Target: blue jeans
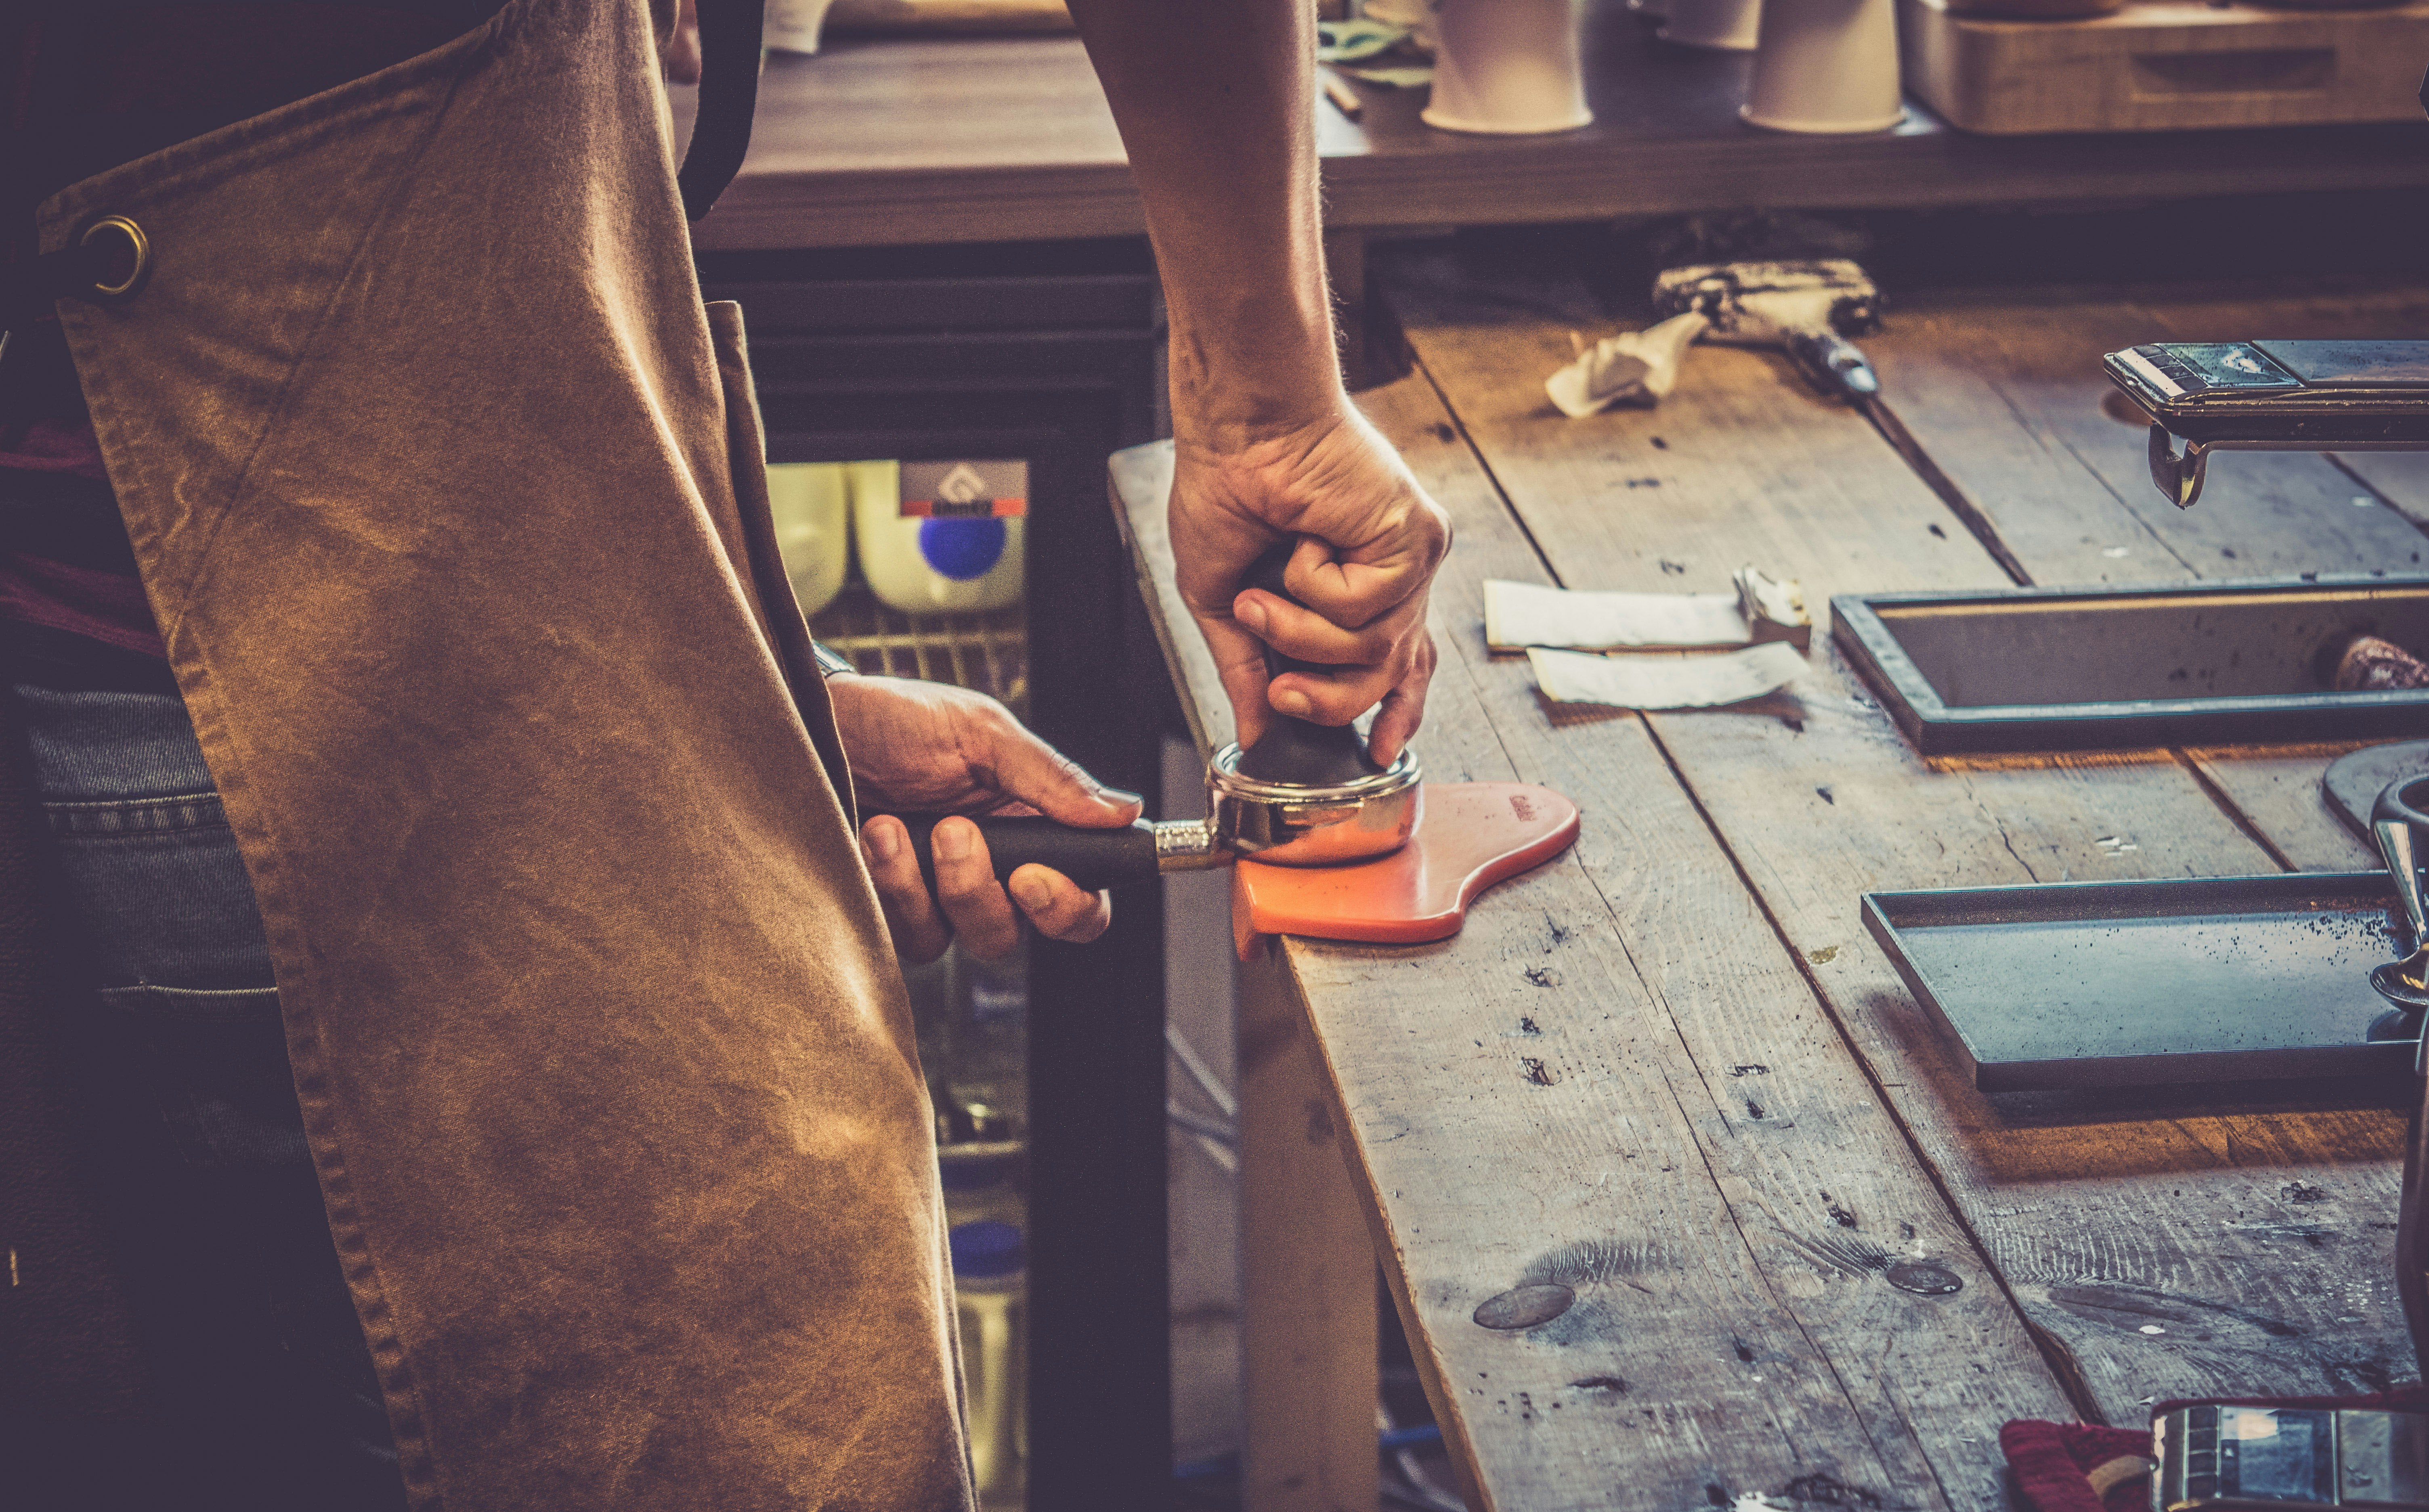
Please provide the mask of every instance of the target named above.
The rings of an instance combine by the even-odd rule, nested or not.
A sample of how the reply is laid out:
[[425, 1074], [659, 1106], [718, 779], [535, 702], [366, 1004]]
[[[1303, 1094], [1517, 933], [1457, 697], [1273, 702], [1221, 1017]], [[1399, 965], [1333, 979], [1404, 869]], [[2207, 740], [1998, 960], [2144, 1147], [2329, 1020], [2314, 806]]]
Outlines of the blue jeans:
[[335, 1256], [292, 1084], [271, 961], [248, 877], [181, 700], [163, 694], [56, 690], [22, 682], [13, 688], [16, 723], [49, 830], [60, 929], [75, 957], [69, 978], [92, 991], [66, 1035], [124, 1275], [144, 1336], [172, 1479], [162, 1504], [312, 1512], [402, 1508], [405, 1502], [371, 1360]]

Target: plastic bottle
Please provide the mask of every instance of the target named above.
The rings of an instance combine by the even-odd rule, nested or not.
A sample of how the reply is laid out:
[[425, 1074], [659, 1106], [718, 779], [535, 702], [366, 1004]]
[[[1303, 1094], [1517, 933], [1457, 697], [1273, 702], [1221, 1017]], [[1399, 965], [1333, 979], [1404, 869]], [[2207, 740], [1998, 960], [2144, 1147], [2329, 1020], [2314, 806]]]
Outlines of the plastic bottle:
[[864, 575], [873, 594], [887, 606], [910, 616], [990, 611], [1020, 602], [1025, 589], [1025, 518], [920, 518], [902, 515], [901, 465], [891, 461], [852, 463], [847, 466], [854, 534]]
[[940, 1177], [949, 1226], [955, 1227], [985, 1220], [1004, 1222], [1025, 1229], [1026, 1216], [1023, 1172], [1024, 1152], [1016, 1148], [975, 1143], [952, 1143], [939, 1147]]
[[972, 1463], [983, 1507], [1019, 1507], [1025, 1492], [1026, 1414], [1025, 1241], [1019, 1227], [999, 1220], [983, 1220], [954, 1226], [948, 1235], [954, 1278]]
[[947, 1088], [964, 1125], [963, 1138], [984, 1142], [1019, 1140], [1025, 1131], [1028, 968], [1026, 944], [996, 961], [981, 961], [957, 945], [953, 948], [953, 1011], [947, 1046]]
[[815, 616], [835, 598], [846, 579], [851, 542], [848, 501], [844, 464], [770, 464], [767, 470], [770, 509], [784, 566], [805, 617]]

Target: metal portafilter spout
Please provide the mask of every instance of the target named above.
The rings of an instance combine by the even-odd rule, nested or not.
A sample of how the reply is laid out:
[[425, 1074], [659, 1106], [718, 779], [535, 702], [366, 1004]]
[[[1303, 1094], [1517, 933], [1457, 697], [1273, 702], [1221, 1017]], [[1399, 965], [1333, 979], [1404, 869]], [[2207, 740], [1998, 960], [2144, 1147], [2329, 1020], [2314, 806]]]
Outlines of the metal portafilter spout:
[[[2388, 868], [2414, 947], [2406, 958], [2373, 968], [2371, 983], [2388, 1000], [2417, 1012], [2429, 1005], [2429, 916], [2424, 915], [2416, 841], [2429, 817], [2421, 805], [2429, 799], [2429, 777], [2402, 779], [2384, 789], [2373, 807], [2371, 829]], [[2417, 1356], [2425, 1376], [2429, 1376], [2429, 1202], [2424, 1202], [2423, 1182], [2429, 1175], [2429, 1062], [2415, 1065], [2422, 1082], [2407, 1133], [2397, 1229], [2397, 1288]], [[2423, 1036], [2424, 1052], [2429, 1052], [2429, 1036]], [[2429, 1029], [2429, 1019], [2416, 1020]]]
[[[1082, 829], [1037, 816], [974, 816], [999, 879], [1033, 862], [1061, 872], [1090, 891], [1149, 879], [1162, 873], [1213, 868], [1245, 858], [1280, 865], [1335, 865], [1373, 859], [1400, 849], [1413, 833], [1422, 812], [1421, 773], [1413, 752], [1405, 750], [1388, 767], [1375, 764], [1354, 728], [1319, 725], [1275, 713], [1251, 748], [1228, 744], [1214, 753], [1207, 768], [1211, 815], [1205, 820], [1139, 822], [1118, 829]], [[1286, 541], [1258, 560], [1243, 583], [1297, 603], [1282, 584], [1293, 544]], [[903, 814], [915, 852], [932, 889], [935, 879], [930, 833], [941, 814]], [[1292, 671], [1323, 673], [1328, 667], [1291, 661], [1267, 648], [1268, 679]]]

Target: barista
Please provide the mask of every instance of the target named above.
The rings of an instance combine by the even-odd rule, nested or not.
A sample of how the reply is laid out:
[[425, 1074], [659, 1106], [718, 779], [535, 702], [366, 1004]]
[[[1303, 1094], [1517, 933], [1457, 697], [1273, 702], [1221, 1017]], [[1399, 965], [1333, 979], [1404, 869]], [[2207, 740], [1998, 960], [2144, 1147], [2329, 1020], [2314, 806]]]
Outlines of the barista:
[[[1073, 824], [1122, 824], [1137, 814], [975, 694], [846, 673], [821, 681], [771, 551], [738, 320], [698, 305], [652, 70], [686, 53], [671, 14], [574, 0], [392, 0], [391, 5], [47, 7], [12, 38], [8, 230], [20, 266], [113, 216], [145, 238], [132, 289], [9, 312], [0, 371], [0, 596], [16, 730], [72, 942], [41, 1017], [107, 1223], [88, 1232], [41, 1179], [44, 1222], [13, 1235], [3, 1476], [72, 1480], [78, 1504], [257, 1507], [965, 1505], [934, 1150], [898, 972], [959, 932], [982, 954], [1011, 948], [1022, 920], [1062, 940], [1100, 933], [1107, 902], [1036, 866], [997, 887], [975, 826], [940, 822], [935, 905], [890, 817], [851, 830], [855, 806], [980, 812], [1023, 803]], [[1171, 313], [1180, 576], [1250, 740], [1273, 709], [1338, 724], [1380, 701], [1372, 745], [1388, 761], [1416, 729], [1432, 664], [1424, 592], [1448, 539], [1441, 516], [1341, 392], [1320, 262], [1305, 8], [1277, 0], [1163, 9], [1130, 0], [1074, 0], [1141, 185]], [[1303, 537], [1287, 580], [1306, 607], [1235, 587], [1247, 565], [1285, 532]], [[1262, 645], [1339, 670], [1264, 683]], [[14, 1106], [0, 1137], [47, 1151]]]

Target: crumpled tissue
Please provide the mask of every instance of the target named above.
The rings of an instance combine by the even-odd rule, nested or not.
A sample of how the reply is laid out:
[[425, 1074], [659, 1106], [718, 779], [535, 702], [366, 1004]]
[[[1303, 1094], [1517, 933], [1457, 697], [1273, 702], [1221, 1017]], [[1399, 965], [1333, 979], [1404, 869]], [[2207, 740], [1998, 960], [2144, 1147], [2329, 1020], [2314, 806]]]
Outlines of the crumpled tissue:
[[1622, 403], [1654, 405], [1676, 386], [1684, 351], [1711, 323], [1704, 314], [1692, 309], [1641, 331], [1620, 333], [1585, 347], [1575, 334], [1571, 338], [1581, 347], [1576, 357], [1546, 379], [1545, 391], [1556, 405], [1570, 418], [1584, 418]]

